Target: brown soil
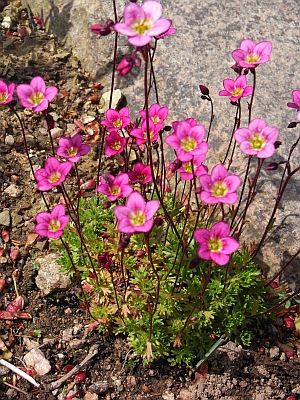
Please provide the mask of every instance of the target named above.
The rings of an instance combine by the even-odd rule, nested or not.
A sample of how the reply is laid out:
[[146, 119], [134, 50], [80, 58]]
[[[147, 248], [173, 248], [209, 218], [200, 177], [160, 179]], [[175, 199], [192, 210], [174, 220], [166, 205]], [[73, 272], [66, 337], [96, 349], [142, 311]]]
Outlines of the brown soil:
[[[23, 357], [28, 351], [28, 338], [34, 341], [39, 340], [40, 348], [51, 365], [51, 371], [43, 377], [37, 376], [36, 380], [42, 384], [42, 389], [36, 390], [25, 380], [14, 375], [9, 371], [0, 369], [0, 399], [88, 399], [129, 399], [133, 400], [156, 399], [284, 399], [293, 394], [295, 399], [300, 398], [299, 342], [294, 335], [288, 335], [282, 328], [282, 319], [278, 320], [276, 325], [268, 325], [257, 332], [257, 341], [251, 349], [243, 349], [230, 343], [216, 351], [208, 360], [208, 374], [196, 380], [193, 371], [185, 367], [171, 367], [164, 361], [144, 367], [139, 358], [134, 356], [123, 339], [100, 335], [87, 329], [88, 316], [78, 300], [76, 286], [65, 293], [43, 297], [35, 284], [36, 268], [35, 259], [44, 255], [47, 250], [47, 244], [36, 247], [25, 246], [28, 235], [34, 228], [34, 216], [41, 207], [40, 195], [31, 176], [24, 149], [20, 126], [8, 108], [2, 107], [0, 118], [0, 210], [9, 209], [12, 223], [0, 227], [9, 231], [10, 239], [7, 243], [0, 242], [5, 252], [1, 255], [0, 272], [7, 280], [7, 286], [0, 296], [2, 311], [15, 296], [11, 274], [14, 269], [18, 269], [20, 273], [18, 285], [20, 293], [26, 298], [25, 311], [32, 315], [32, 320], [0, 321], [0, 337], [12, 353], [11, 364], [23, 367]], [[12, 29], [13, 36], [5, 35], [5, 30], [0, 31], [4, 47], [1, 51], [0, 66], [1, 79], [17, 84], [28, 81], [39, 74], [50, 84], [54, 84], [59, 88], [61, 95], [59, 100], [51, 106], [56, 125], [64, 131], [73, 124], [74, 118], [83, 119], [89, 115], [99, 117], [98, 100], [101, 96], [102, 87], [94, 84], [75, 58], [46, 33], [38, 29], [22, 38], [16, 35], [18, 29]], [[26, 122], [26, 133], [34, 165], [42, 166], [49, 149], [46, 127], [41, 115], [25, 111], [18, 106], [20, 114]], [[96, 343], [99, 351], [86, 366], [86, 379], [76, 384], [72, 377], [57, 390], [48, 392], [43, 389], [66, 373], [66, 366], [80, 363]], [[96, 176], [95, 162], [91, 160], [84, 165], [85, 180]], [[15, 265], [10, 259], [9, 255], [13, 247], [19, 247], [20, 253]], [[287, 344], [296, 354], [292, 359], [286, 356]], [[76, 394], [71, 398], [72, 389]]]

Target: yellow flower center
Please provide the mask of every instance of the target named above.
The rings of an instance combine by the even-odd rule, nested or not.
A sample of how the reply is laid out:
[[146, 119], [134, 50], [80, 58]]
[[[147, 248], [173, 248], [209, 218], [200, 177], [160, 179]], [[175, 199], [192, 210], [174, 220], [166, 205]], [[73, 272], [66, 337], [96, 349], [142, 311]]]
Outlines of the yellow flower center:
[[242, 88], [234, 88], [231, 92], [232, 96], [238, 97], [238, 96], [242, 95], [244, 89]]
[[197, 148], [197, 143], [195, 139], [191, 137], [186, 137], [182, 139], [180, 143], [180, 146], [187, 152], [191, 151]]
[[34, 105], [38, 105], [43, 101], [44, 97], [43, 93], [39, 92], [35, 92], [30, 96], [29, 101]]
[[69, 156], [76, 156], [78, 151], [78, 148], [74, 146], [72, 146], [68, 148], [67, 152]]
[[160, 121], [160, 120], [159, 116], [156, 115], [151, 118], [153, 122], [155, 125], [159, 123]]
[[0, 103], [4, 103], [6, 101], [8, 97], [8, 93], [6, 92], [0, 92]]
[[258, 60], [259, 62], [260, 56], [258, 54], [250, 53], [245, 57], [245, 61], [249, 64], [252, 64], [257, 62]]
[[139, 226], [144, 224], [146, 219], [145, 214], [141, 211], [135, 211], [131, 213], [130, 213], [129, 217], [131, 225], [134, 226]]
[[185, 163], [184, 163], [182, 167], [183, 167], [184, 170], [188, 173], [193, 173], [193, 170], [191, 162], [187, 162]]
[[223, 246], [222, 241], [219, 237], [211, 237], [208, 241], [208, 247], [210, 251], [215, 252], [219, 252], [221, 251]]
[[221, 197], [226, 196], [226, 195], [228, 191], [228, 187], [225, 182], [221, 181], [218, 181], [213, 184], [211, 188], [212, 192], [212, 195], [215, 197]]
[[263, 149], [266, 143], [266, 141], [265, 137], [264, 137], [258, 133], [255, 133], [250, 136], [249, 141], [251, 145], [251, 147], [255, 150], [259, 151]]
[[118, 119], [115, 119], [112, 124], [113, 124], [114, 127], [119, 128], [122, 126], [122, 121], [119, 117]]
[[111, 195], [116, 195], [120, 194], [121, 190], [119, 186], [113, 185], [109, 188], [109, 191]]
[[54, 172], [49, 176], [48, 181], [51, 183], [57, 183], [55, 182], [59, 181], [60, 177], [61, 177], [61, 173], [57, 171]]
[[[153, 138], [154, 134], [154, 132], [152, 131], [149, 132], [150, 140]], [[144, 134], [144, 139], [147, 139], [147, 131], [145, 131]]]
[[146, 176], [144, 174], [140, 174], [138, 177], [138, 181], [141, 182], [143, 182], [145, 180]]
[[55, 219], [52, 219], [49, 224], [48, 226], [48, 230], [52, 232], [57, 232], [59, 229], [61, 225], [59, 220]]
[[138, 20], [133, 23], [131, 27], [139, 36], [146, 34], [144, 33], [151, 29], [152, 25], [152, 22], [147, 18], [143, 20]]
[[119, 149], [120, 151], [121, 145], [120, 141], [116, 141], [111, 144], [112, 149], [113, 149], [118, 151]]

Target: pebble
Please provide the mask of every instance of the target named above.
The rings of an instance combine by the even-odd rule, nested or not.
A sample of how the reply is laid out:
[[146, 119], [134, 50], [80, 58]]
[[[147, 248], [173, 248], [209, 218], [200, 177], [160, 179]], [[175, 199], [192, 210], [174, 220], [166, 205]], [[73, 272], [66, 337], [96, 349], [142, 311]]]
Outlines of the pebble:
[[97, 394], [105, 394], [110, 389], [110, 385], [109, 385], [108, 381], [97, 381], [89, 387], [90, 390]]
[[11, 216], [9, 210], [10, 209], [5, 209], [1, 212], [0, 213], [0, 225], [6, 226], [10, 226], [11, 220]]
[[275, 360], [279, 358], [280, 352], [278, 347], [274, 346], [275, 347], [270, 348], [270, 358]]
[[[113, 93], [111, 109], [117, 109], [118, 105], [120, 104], [123, 97], [123, 94], [122, 94], [120, 89], [115, 89]], [[109, 106], [110, 95], [110, 91], [103, 93], [100, 103], [101, 103], [101, 110], [102, 112], [106, 112], [108, 110]]]
[[63, 131], [64, 130], [58, 127], [54, 127], [56, 128], [51, 129], [51, 136], [54, 140], [55, 139], [62, 136]]
[[20, 197], [23, 193], [23, 189], [14, 184], [9, 185], [4, 191], [5, 194], [11, 197], [16, 198]]
[[11, 135], [7, 135], [5, 138], [5, 144], [11, 146], [14, 144], [14, 140], [15, 141], [13, 136]]
[[41, 350], [39, 349], [33, 349], [27, 353], [24, 357], [25, 364], [29, 367], [33, 367], [38, 376], [42, 376], [46, 374], [51, 370], [51, 366], [49, 362], [45, 357]]

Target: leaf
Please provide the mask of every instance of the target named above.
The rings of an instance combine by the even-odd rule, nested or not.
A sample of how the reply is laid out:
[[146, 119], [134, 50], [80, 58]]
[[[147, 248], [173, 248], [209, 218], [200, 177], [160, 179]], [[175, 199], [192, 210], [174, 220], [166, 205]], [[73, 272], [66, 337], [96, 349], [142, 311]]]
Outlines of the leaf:
[[26, 240], [25, 249], [26, 249], [31, 246], [35, 243], [39, 235], [37, 233], [31, 232], [33, 233], [29, 233]]

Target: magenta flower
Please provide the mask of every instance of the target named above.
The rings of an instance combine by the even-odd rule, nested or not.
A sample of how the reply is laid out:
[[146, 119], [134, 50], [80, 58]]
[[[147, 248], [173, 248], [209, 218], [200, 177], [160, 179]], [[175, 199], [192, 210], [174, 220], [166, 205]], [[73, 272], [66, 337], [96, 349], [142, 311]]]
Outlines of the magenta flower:
[[37, 224], [35, 228], [35, 232], [41, 236], [50, 238], [55, 239], [62, 236], [64, 227], [66, 226], [69, 221], [69, 216], [65, 215], [65, 207], [61, 204], [57, 204], [53, 209], [51, 213], [41, 212], [36, 215], [36, 220]]
[[[130, 133], [130, 135], [136, 137], [136, 142], [138, 146], [147, 142], [147, 126], [146, 121], [143, 121], [141, 127], [142, 128], [137, 128], [133, 129]], [[159, 124], [155, 125], [153, 121], [149, 119], [149, 126], [150, 142], [154, 142], [157, 141], [158, 137], [158, 133], [162, 126], [163, 125]]]
[[182, 162], [186, 162], [192, 160], [196, 156], [200, 156], [208, 151], [208, 144], [204, 142], [204, 138], [206, 133], [203, 125], [196, 125], [192, 126], [188, 121], [182, 121], [177, 124], [174, 133], [166, 137], [165, 142], [176, 151], [177, 158]]
[[243, 153], [251, 155], [255, 155], [259, 158], [267, 158], [272, 156], [275, 151], [275, 143], [277, 139], [278, 135], [278, 129], [275, 127], [267, 126], [266, 122], [262, 118], [258, 118], [251, 121], [248, 128], [241, 128], [237, 129], [234, 133], [235, 140], [239, 143], [240, 148]]
[[118, 198], [122, 198], [126, 197], [133, 191], [132, 187], [128, 184], [129, 180], [127, 173], [121, 173], [115, 177], [109, 174], [100, 176], [100, 184], [97, 188], [97, 191], [108, 196], [108, 200], [113, 201]]
[[139, 67], [141, 66], [141, 59], [134, 53], [135, 54], [125, 56], [121, 61], [117, 67], [117, 73], [119, 76], [123, 76], [128, 74], [132, 69], [134, 66]]
[[114, 213], [118, 221], [118, 229], [120, 232], [127, 233], [131, 234], [137, 232], [148, 232], [152, 229], [153, 223], [152, 219], [154, 215], [157, 211], [160, 205], [159, 201], [155, 200], [151, 200], [146, 202], [141, 194], [137, 192], [133, 192], [128, 198], [125, 206], [121, 205], [117, 205], [114, 209]]
[[112, 132], [107, 136], [105, 137], [105, 141], [106, 145], [105, 154], [108, 156], [110, 156], [121, 153], [124, 149], [126, 142], [126, 138], [122, 137], [116, 132]]
[[252, 95], [253, 90], [253, 86], [247, 86], [247, 82], [246, 77], [245, 75], [241, 75], [235, 80], [230, 79], [226, 79], [223, 81], [223, 85], [225, 89], [226, 90], [221, 90], [219, 93], [220, 96], [228, 96], [230, 97], [230, 101], [235, 102], [239, 99], [243, 97], [246, 97]]
[[156, 39], [164, 39], [166, 37], [170, 35], [176, 34], [177, 30], [176, 28], [172, 28], [170, 27], [167, 31], [160, 35], [156, 35], [155, 38]]
[[194, 176], [200, 176], [204, 174], [207, 174], [208, 168], [204, 165], [202, 164], [206, 158], [206, 154], [203, 154], [199, 156], [195, 156], [191, 161], [189, 161], [182, 163], [182, 165], [178, 170], [182, 179], [185, 180], [192, 180]]
[[195, 230], [194, 235], [195, 240], [199, 243], [198, 254], [200, 258], [207, 260], [211, 260], [217, 264], [221, 266], [226, 265], [229, 261], [230, 257], [229, 255], [235, 252], [239, 247], [239, 243], [234, 239], [230, 237], [230, 228], [228, 224], [222, 221], [216, 223], [212, 226], [210, 230], [205, 229], [201, 228]]
[[162, 5], [158, 2], [149, 0], [142, 4], [141, 6], [135, 3], [131, 3], [125, 7], [123, 18], [124, 18], [124, 23], [115, 23], [114, 28], [117, 32], [128, 36], [128, 40], [132, 45], [140, 47], [149, 43], [152, 39], [152, 37], [163, 34], [170, 28], [172, 21], [166, 19], [160, 18], [162, 11]]
[[37, 181], [37, 186], [40, 191], [47, 191], [51, 189], [55, 186], [57, 186], [63, 182], [68, 174], [72, 168], [72, 162], [69, 161], [60, 163], [57, 159], [53, 157], [49, 157], [45, 163], [45, 168], [38, 169], [34, 174]]
[[107, 110], [106, 115], [106, 120], [101, 121], [101, 125], [107, 126], [108, 131], [111, 132], [116, 132], [131, 123], [131, 119], [129, 116], [129, 110], [126, 106], [119, 111], [119, 112], [113, 109], [111, 109]]
[[[169, 107], [162, 107], [158, 104], [152, 104], [149, 109], [149, 117], [153, 122], [155, 125], [160, 124], [161, 124], [161, 128], [163, 122], [167, 117], [169, 109], [167, 108]], [[139, 113], [145, 121], [146, 117], [146, 112], [145, 110], [141, 110]]]
[[191, 128], [192, 127], [196, 125], [197, 125], [197, 121], [193, 118], [189, 118], [185, 120], [175, 121], [172, 123], [172, 128], [173, 126], [174, 131], [176, 131], [177, 127], [180, 123], [185, 122], [189, 124]]
[[255, 68], [260, 64], [265, 63], [269, 61], [272, 50], [272, 43], [267, 41], [263, 41], [256, 44], [251, 40], [246, 39], [241, 42], [240, 47], [232, 52], [232, 56], [238, 66], [246, 68]]
[[21, 103], [23, 107], [28, 108], [32, 108], [33, 111], [37, 112], [46, 110], [50, 101], [52, 101], [57, 94], [58, 90], [55, 86], [51, 86], [47, 88], [44, 80], [39, 76], [33, 78], [29, 84], [21, 84], [17, 86], [16, 91]]
[[81, 135], [77, 134], [75, 136], [71, 138], [61, 137], [58, 142], [58, 147], [56, 151], [57, 155], [68, 159], [69, 161], [74, 162], [78, 162], [81, 156], [87, 154], [90, 150], [90, 146], [82, 143], [82, 139]]
[[3, 105], [8, 103], [12, 100], [13, 96], [14, 89], [15, 87], [14, 83], [10, 83], [9, 85], [6, 85], [4, 81], [0, 80], [0, 105], [3, 104]]
[[144, 184], [148, 183], [152, 181], [151, 169], [148, 165], [146, 166], [140, 163], [134, 164], [133, 171], [129, 172], [128, 173], [129, 178], [131, 181], [133, 183], [139, 182], [140, 184]]
[[293, 90], [292, 93], [292, 98], [293, 102], [286, 103], [288, 107], [296, 109], [298, 112], [300, 109], [300, 90]]
[[241, 180], [239, 176], [234, 174], [229, 174], [226, 168], [222, 164], [218, 164], [212, 168], [211, 175], [207, 174], [201, 175], [199, 179], [202, 189], [200, 196], [202, 201], [208, 204], [216, 204], [220, 202], [226, 204], [233, 204], [237, 201], [238, 197], [236, 190], [240, 184]]

